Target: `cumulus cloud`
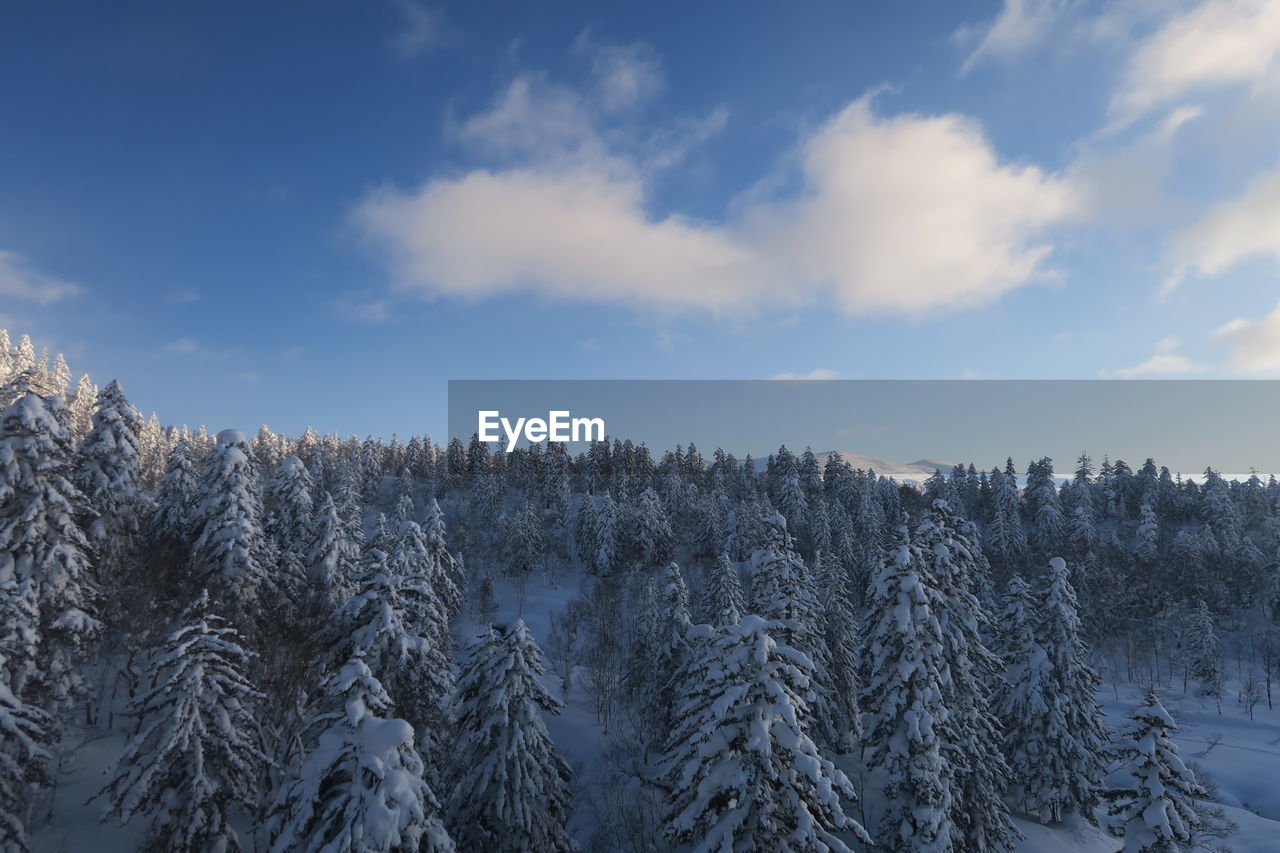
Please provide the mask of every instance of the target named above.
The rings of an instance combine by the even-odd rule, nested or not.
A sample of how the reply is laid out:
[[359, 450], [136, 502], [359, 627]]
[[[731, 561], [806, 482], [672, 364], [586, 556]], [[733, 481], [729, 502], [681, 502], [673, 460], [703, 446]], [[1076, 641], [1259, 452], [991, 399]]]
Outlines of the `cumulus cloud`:
[[1206, 368], [1195, 363], [1188, 358], [1177, 353], [1181, 341], [1175, 338], [1166, 338], [1157, 343], [1154, 355], [1140, 364], [1130, 367], [1099, 371], [1103, 377], [1120, 378], [1162, 377], [1200, 373]]
[[1224, 86], [1258, 82], [1273, 69], [1280, 50], [1280, 5], [1271, 0], [1207, 0], [1184, 13], [1173, 17], [1139, 43], [1129, 60], [1109, 109], [1114, 124], [1124, 125], [1159, 107], [1188, 96]]
[[1249, 256], [1270, 255], [1280, 262], [1280, 167], [1256, 177], [1242, 194], [1236, 198], [1211, 207], [1197, 221], [1173, 235], [1170, 241], [1170, 253], [1176, 271], [1166, 280], [1164, 290], [1173, 290], [1190, 271], [1210, 276], [1222, 273]]
[[960, 115], [882, 117], [875, 114], [869, 98], [862, 98], [843, 109], [801, 146], [805, 189], [795, 200], [762, 204], [745, 217], [754, 243], [762, 247], [776, 280], [785, 281], [790, 270], [799, 270], [823, 289], [831, 289], [838, 304], [848, 313], [917, 313], [937, 306], [958, 307], [989, 300], [1041, 276], [1052, 245], [1043, 237], [1047, 227], [1069, 220], [1075, 214], [1075, 199], [1067, 183], [1034, 167], [1001, 162], [977, 121]]
[[1275, 309], [1260, 320], [1254, 321], [1238, 318], [1221, 326], [1210, 335], [1210, 340], [1226, 346], [1228, 351], [1228, 362], [1231, 367], [1248, 372], [1280, 371], [1280, 304]]
[[0, 295], [41, 304], [50, 304], [76, 295], [83, 290], [79, 285], [51, 276], [40, 273], [30, 268], [22, 256], [12, 252], [0, 250]]
[[881, 117], [866, 97], [847, 106], [797, 145], [800, 190], [785, 197], [757, 190], [715, 222], [652, 209], [653, 172], [671, 164], [642, 145], [626, 148], [599, 127], [603, 119], [574, 92], [527, 76], [509, 86], [490, 110], [454, 125], [455, 138], [508, 161], [502, 166], [429, 179], [417, 188], [385, 187], [365, 197], [353, 219], [386, 261], [399, 288], [411, 292], [482, 298], [523, 291], [555, 297], [675, 309], [739, 310], [765, 305], [830, 300], [849, 313], [916, 313], [940, 306], [963, 306], [987, 300], [1042, 276], [1051, 245], [1045, 231], [1075, 214], [1076, 201], [1067, 181], [1031, 166], [1002, 162], [977, 122], [959, 115]]

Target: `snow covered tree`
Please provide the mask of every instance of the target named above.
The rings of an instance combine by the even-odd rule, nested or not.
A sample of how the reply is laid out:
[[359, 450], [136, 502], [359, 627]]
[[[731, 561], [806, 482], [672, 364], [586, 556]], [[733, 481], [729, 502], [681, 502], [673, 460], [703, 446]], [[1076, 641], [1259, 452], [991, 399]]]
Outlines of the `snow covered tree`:
[[546, 672], [541, 653], [521, 620], [502, 628], [491, 629], [478, 637], [461, 668], [453, 709], [457, 724], [454, 769], [447, 806], [448, 824], [461, 850], [494, 853], [525, 851], [572, 851], [578, 848], [564, 828], [572, 808], [571, 771], [555, 749], [542, 718], [542, 713], [559, 713], [561, 705], [542, 685], [538, 678]]
[[631, 537], [636, 556], [643, 567], [657, 567], [670, 560], [674, 552], [674, 536], [667, 514], [657, 493], [651, 489], [646, 489], [632, 510], [630, 522]]
[[123, 825], [139, 814], [152, 816], [145, 843], [147, 849], [175, 851], [244, 850], [228, 816], [232, 808], [252, 811], [257, 800], [257, 784], [267, 759], [262, 750], [256, 708], [262, 696], [248, 681], [244, 672], [253, 655], [242, 648], [235, 628], [213, 612], [206, 591], [182, 615], [183, 626], [170, 635], [149, 665], [148, 688], [132, 702], [138, 728], [119, 759], [108, 771], [113, 778], [97, 796], [107, 798], [111, 804], [103, 819], [114, 816]]
[[457, 615], [462, 609], [462, 590], [466, 585], [466, 579], [461, 559], [450, 551], [447, 544], [447, 531], [443, 513], [437, 500], [432, 497], [427, 508], [426, 516], [421, 527], [424, 538], [425, 551], [432, 567], [431, 581], [450, 618]]
[[974, 592], [973, 578], [981, 571], [976, 555], [982, 554], [976, 533], [954, 516], [946, 501], [935, 501], [917, 528], [915, 538], [923, 552], [928, 580], [938, 592], [933, 611], [941, 630], [948, 675], [943, 684], [943, 703], [950, 713], [941, 728], [942, 753], [954, 771], [952, 808], [957, 847], [981, 851], [1011, 850], [1020, 836], [1003, 799], [1011, 772], [999, 747], [1000, 725], [989, 704], [989, 685], [1000, 678], [1002, 663], [984, 644], [983, 635], [991, 626]]
[[9, 661], [11, 688], [18, 697], [49, 710], [71, 703], [82, 694], [83, 684], [77, 670], [77, 662], [96, 642], [102, 627], [95, 617], [97, 591], [91, 578], [90, 542], [76, 520], [92, 514], [73, 482], [66, 409], [60, 398], [28, 394], [0, 413], [0, 589], [8, 589], [0, 624], [20, 619], [19, 633], [31, 640], [22, 644], [34, 656]]
[[81, 376], [74, 391], [68, 401], [71, 418], [71, 435], [73, 442], [77, 444], [83, 440], [92, 428], [92, 415], [96, 408], [99, 390], [91, 381], [89, 376], [86, 374]]
[[509, 523], [506, 546], [508, 569], [512, 576], [518, 579], [523, 578], [544, 568], [546, 543], [542, 523], [542, 514], [533, 503], [527, 502], [517, 517]]
[[1216, 634], [1213, 615], [1204, 600], [1200, 599], [1187, 616], [1186, 643], [1186, 662], [1188, 674], [1199, 682], [1199, 688], [1202, 695], [1220, 698], [1223, 685], [1223, 658], [1219, 639]]
[[191, 555], [194, 576], [198, 581], [213, 590], [216, 598], [231, 608], [233, 614], [251, 613], [258, 599], [261, 586], [268, 577], [264, 561], [266, 542], [260, 525], [262, 513], [258, 474], [243, 434], [236, 430], [224, 430], [218, 434], [216, 447], [209, 453], [200, 482], [199, 503], [194, 516], [201, 529]]
[[865, 713], [865, 761], [886, 771], [885, 792], [888, 803], [877, 834], [877, 849], [887, 851], [952, 851], [961, 839], [953, 820], [955, 771], [944, 751], [945, 733], [952, 714], [944, 704], [947, 674], [943, 629], [936, 616], [939, 594], [929, 585], [920, 550], [912, 543], [905, 526], [898, 529], [898, 541], [872, 585], [869, 612], [868, 680], [860, 703]]
[[[130, 537], [137, 533], [144, 506], [139, 449], [139, 436], [143, 423], [140, 415], [127, 400], [118, 381], [111, 381], [99, 396], [97, 409], [92, 416], [92, 427], [80, 448], [76, 483], [97, 515], [86, 528], [103, 558], [112, 564], [127, 552]], [[109, 571], [121, 568], [111, 564]]]
[[737, 570], [726, 553], [721, 553], [714, 564], [707, 572], [702, 610], [706, 620], [717, 626], [737, 623], [746, 611], [745, 599]]
[[304, 463], [296, 456], [287, 456], [279, 464], [268, 489], [266, 498], [267, 516], [264, 526], [264, 533], [273, 540], [280, 552], [299, 555], [304, 552], [309, 541], [315, 501], [313, 496], [315, 489], [312, 477]]
[[1098, 803], [1108, 734], [1095, 696], [1099, 678], [1087, 663], [1074, 592], [1069, 582], [1065, 560], [1050, 559], [1048, 587], [1038, 603], [1020, 579], [1011, 583], [1000, 623], [1004, 629], [1002, 653], [1006, 665], [1004, 685], [999, 685], [995, 707], [1004, 725], [1007, 756], [1014, 780], [1013, 799], [1017, 807], [1046, 823], [1060, 821], [1066, 813], [1075, 811], [1091, 821]]
[[[54, 724], [52, 718], [43, 711], [22, 701], [10, 690], [6, 679], [0, 677], [0, 849], [10, 853], [27, 853], [29, 847], [26, 832], [36, 788], [46, 785], [51, 781], [48, 766], [50, 758], [49, 749], [54, 740]], [[3, 661], [0, 657], [0, 675], [4, 671]]]
[[317, 610], [324, 611], [336, 606], [344, 600], [356, 577], [360, 554], [359, 545], [348, 538], [346, 527], [331, 496], [326, 493], [315, 513], [310, 542], [305, 553], [304, 564], [307, 575], [308, 594], [317, 601]]
[[437, 799], [423, 776], [423, 764], [414, 745], [414, 730], [406, 721], [385, 716], [392, 702], [360, 656], [354, 656], [326, 684], [320, 706], [309, 727], [315, 734], [313, 748], [282, 786], [266, 822], [273, 853], [320, 849], [334, 853], [449, 853], [455, 848], [439, 818]]
[[1018, 565], [1025, 557], [1027, 550], [1027, 542], [1022, 523], [1016, 475], [996, 472], [999, 476], [998, 482], [993, 482], [993, 517], [987, 531], [987, 539], [993, 560], [1006, 567]]
[[1112, 801], [1110, 812], [1121, 820], [1125, 853], [1174, 853], [1191, 849], [1195, 830], [1201, 822], [1196, 803], [1209, 797], [1192, 770], [1183, 762], [1172, 738], [1177, 726], [1153, 691], [1147, 690], [1142, 705], [1129, 714], [1133, 724], [1125, 734], [1119, 752], [1123, 768], [1132, 773], [1133, 787], [1107, 791], [1107, 798]]
[[448, 653], [446, 624], [439, 603], [420, 568], [404, 555], [394, 560], [377, 548], [368, 550], [356, 594], [333, 614], [337, 629], [348, 637], [336, 647], [340, 657], [358, 656], [386, 688], [395, 712], [413, 725], [424, 753], [430, 755], [438, 743], [448, 720], [443, 706], [453, 687]]
[[186, 543], [192, 536], [194, 505], [197, 488], [197, 480], [189, 445], [185, 439], [180, 439], [170, 453], [167, 468], [159, 488], [149, 526], [150, 536], [153, 542], [174, 541]]
[[852, 785], [842, 772], [821, 755], [803, 725], [813, 666], [807, 656], [774, 641], [769, 632], [770, 624], [758, 616], [747, 615], [736, 625], [694, 627], [691, 632], [703, 652], [690, 658], [680, 679], [687, 693], [677, 707], [662, 767], [663, 781], [672, 793], [665, 817], [665, 833], [671, 842], [701, 851], [850, 851], [841, 834], [870, 843], [863, 828], [843, 810], [857, 798]]
[[826, 552], [819, 551], [816, 557], [815, 578], [820, 613], [820, 624], [827, 655], [824, 689], [827, 694], [826, 719], [816, 721], [831, 747], [841, 754], [854, 752], [861, 740], [861, 720], [857, 702], [861, 685], [858, 671], [862, 642], [859, 621], [855, 614], [846, 576]]

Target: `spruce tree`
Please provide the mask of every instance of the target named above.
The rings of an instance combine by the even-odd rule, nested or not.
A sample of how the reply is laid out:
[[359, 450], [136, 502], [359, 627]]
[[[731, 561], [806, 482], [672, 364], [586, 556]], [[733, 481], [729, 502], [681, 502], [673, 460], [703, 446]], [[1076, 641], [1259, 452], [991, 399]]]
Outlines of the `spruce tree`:
[[337, 853], [449, 853], [455, 849], [438, 816], [438, 803], [424, 775], [423, 762], [414, 746], [414, 730], [406, 721], [385, 716], [391, 707], [390, 697], [357, 654], [327, 681], [319, 706], [309, 726], [314, 746], [281, 787], [266, 822], [273, 853], [291, 853], [302, 850], [322, 850]]
[[191, 561], [195, 578], [213, 592], [215, 597], [229, 607], [234, 617], [253, 612], [268, 576], [266, 563], [267, 545], [261, 528], [262, 512], [258, 473], [243, 434], [235, 430], [224, 430], [218, 434], [216, 447], [208, 454], [200, 481], [199, 503], [194, 516], [201, 530], [192, 550]]
[[18, 636], [29, 638], [21, 647], [34, 653], [25, 660], [15, 658], [9, 662], [11, 687], [16, 696], [49, 710], [68, 705], [82, 695], [84, 687], [76, 665], [96, 644], [102, 627], [95, 617], [98, 593], [91, 577], [90, 542], [76, 520], [93, 514], [71, 479], [72, 468], [65, 406], [60, 398], [28, 394], [0, 413], [0, 589], [8, 589], [0, 624], [16, 623]]
[[719, 626], [737, 623], [746, 611], [745, 599], [737, 570], [727, 553], [721, 553], [714, 564], [707, 572], [702, 610], [704, 618], [712, 624]]
[[1125, 853], [1173, 853], [1191, 849], [1195, 831], [1201, 822], [1196, 802], [1207, 799], [1208, 795], [1191, 770], [1182, 760], [1172, 736], [1177, 730], [1175, 723], [1153, 691], [1147, 690], [1142, 705], [1130, 714], [1131, 724], [1118, 751], [1122, 767], [1132, 775], [1132, 786], [1108, 791], [1106, 796], [1111, 802], [1110, 813], [1121, 821]]
[[[53, 719], [43, 711], [19, 699], [10, 689], [6, 678], [0, 677], [0, 850], [25, 853], [30, 849], [26, 833], [36, 789], [47, 785], [52, 781], [48, 766], [50, 759], [49, 750], [55, 740]], [[0, 676], [4, 675], [4, 661], [0, 656]]]
[[122, 825], [138, 814], [152, 817], [144, 844], [146, 849], [172, 851], [245, 850], [229, 820], [233, 807], [252, 811], [257, 799], [257, 786], [267, 759], [262, 750], [257, 708], [263, 697], [248, 681], [244, 672], [254, 656], [242, 648], [237, 631], [213, 611], [206, 591], [182, 615], [183, 626], [171, 634], [149, 663], [148, 688], [133, 700], [133, 713], [139, 725], [120, 758], [108, 771], [113, 778], [97, 796], [109, 799], [110, 808], [103, 818], [116, 817]]
[[946, 501], [935, 501], [918, 527], [915, 537], [923, 551], [928, 577], [938, 594], [934, 612], [941, 629], [948, 675], [943, 684], [943, 702], [950, 712], [942, 729], [943, 753], [955, 772], [952, 806], [957, 846], [977, 851], [1001, 851], [1013, 848], [1020, 836], [1003, 798], [1011, 773], [999, 747], [1000, 724], [989, 704], [989, 685], [1001, 677], [1001, 661], [984, 645], [983, 634], [989, 631], [988, 619], [974, 593], [974, 576], [981, 571], [976, 555], [981, 553], [976, 537], [954, 516]]
[[[99, 396], [97, 409], [92, 416], [92, 427], [80, 448], [77, 484], [96, 515], [86, 528], [104, 558], [113, 562], [127, 552], [130, 537], [137, 533], [144, 510], [139, 438], [143, 423], [140, 415], [127, 400], [118, 381], [111, 381]], [[112, 565], [108, 569], [122, 568]]]
[[912, 542], [905, 527], [899, 527], [897, 543], [872, 585], [869, 612], [868, 678], [860, 704], [866, 714], [865, 740], [867, 765], [884, 768], [886, 775], [884, 792], [888, 802], [877, 833], [877, 849], [887, 851], [952, 851], [960, 841], [960, 833], [954, 822], [955, 772], [945, 752], [945, 736], [952, 715], [944, 703], [947, 675], [943, 628], [937, 617], [939, 593], [929, 584], [921, 552]]
[[869, 844], [864, 829], [843, 810], [857, 799], [852, 785], [842, 772], [821, 755], [804, 727], [813, 666], [808, 657], [773, 640], [768, 621], [750, 614], [733, 626], [696, 626], [691, 632], [702, 653], [690, 657], [680, 680], [686, 692], [675, 713], [661, 772], [671, 795], [665, 817], [665, 834], [672, 843], [702, 851], [829, 851], [849, 853], [843, 834]]
[[564, 827], [572, 810], [571, 771], [556, 751], [542, 719], [543, 713], [559, 713], [562, 705], [544, 688], [539, 678], [546, 672], [542, 656], [522, 620], [507, 626], [491, 629], [478, 637], [461, 668], [453, 708], [457, 729], [454, 768], [447, 805], [448, 824], [461, 850], [491, 853], [526, 851], [572, 851], [578, 848]]

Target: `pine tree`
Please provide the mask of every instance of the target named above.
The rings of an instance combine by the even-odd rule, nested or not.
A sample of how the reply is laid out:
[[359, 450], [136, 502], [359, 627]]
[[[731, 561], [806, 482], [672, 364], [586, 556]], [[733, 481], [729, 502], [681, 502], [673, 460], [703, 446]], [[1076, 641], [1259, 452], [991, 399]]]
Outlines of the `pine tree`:
[[764, 619], [748, 614], [737, 625], [695, 626], [692, 632], [704, 652], [691, 657], [680, 680], [688, 692], [676, 710], [661, 771], [671, 794], [664, 827], [669, 841], [700, 851], [850, 851], [838, 833], [846, 833], [867, 844], [869, 840], [861, 826], [844, 813], [842, 802], [853, 803], [857, 796], [845, 775], [820, 754], [801, 721], [808, 715], [805, 697], [809, 692], [813, 665], [805, 655], [775, 642]]
[[257, 784], [267, 759], [262, 750], [256, 707], [263, 698], [243, 674], [253, 655], [241, 648], [237, 631], [214, 612], [204, 591], [182, 616], [183, 627], [172, 633], [150, 663], [149, 688], [132, 702], [139, 727], [110, 771], [113, 778], [97, 796], [109, 798], [110, 809], [103, 819], [114, 815], [122, 825], [138, 814], [153, 818], [145, 842], [146, 849], [171, 851], [244, 850], [228, 818], [231, 807], [252, 810], [257, 799]]
[[983, 635], [991, 626], [974, 592], [973, 578], [981, 570], [975, 556], [982, 553], [975, 533], [958, 521], [945, 501], [935, 501], [918, 527], [915, 538], [923, 550], [928, 577], [938, 593], [934, 613], [941, 628], [949, 678], [943, 682], [943, 703], [950, 712], [942, 728], [942, 753], [955, 771], [952, 806], [957, 845], [964, 849], [991, 851], [1010, 850], [1021, 837], [1002, 798], [1009, 784], [1010, 770], [999, 748], [1000, 725], [989, 704], [989, 685], [1000, 678], [1001, 662], [984, 644]]
[[1153, 691], [1147, 690], [1141, 706], [1129, 714], [1132, 722], [1119, 753], [1124, 768], [1132, 774], [1134, 787], [1109, 791], [1106, 797], [1113, 802], [1109, 811], [1123, 822], [1124, 853], [1174, 853], [1191, 848], [1195, 830], [1202, 823], [1195, 804], [1209, 796], [1183, 761], [1171, 736], [1178, 728]]
[[12, 691], [20, 698], [49, 710], [71, 703], [83, 693], [83, 686], [76, 664], [96, 644], [101, 627], [95, 616], [97, 591], [91, 578], [90, 542], [76, 520], [92, 514], [73, 482], [66, 409], [60, 398], [28, 394], [0, 413], [0, 589], [8, 589], [0, 624], [18, 621], [23, 648], [35, 653], [26, 660], [16, 659], [9, 662]]
[[717, 626], [736, 624], [746, 611], [745, 599], [737, 570], [726, 553], [722, 553], [707, 574], [702, 611], [706, 620]]
[[1215, 630], [1213, 615], [1204, 600], [1200, 599], [1188, 615], [1187, 636], [1187, 666], [1190, 676], [1199, 682], [1201, 695], [1221, 698], [1223, 677], [1222, 668], [1223, 662], [1219, 639]]
[[457, 726], [456, 758], [447, 807], [448, 823], [461, 850], [497, 853], [524, 851], [572, 851], [578, 848], [564, 828], [572, 805], [570, 769], [555, 749], [541, 717], [543, 713], [559, 713], [561, 705], [542, 685], [538, 678], [546, 672], [542, 656], [522, 620], [481, 634], [469, 653], [458, 680], [454, 709]]
[[180, 439], [170, 453], [167, 468], [159, 488], [149, 526], [150, 537], [153, 542], [176, 541], [185, 543], [193, 538], [193, 519], [195, 498], [197, 491], [197, 480], [189, 445], [185, 439]]
[[1001, 624], [1005, 630], [1003, 653], [1007, 686], [1001, 689], [995, 705], [1005, 727], [1007, 755], [1015, 783], [1014, 799], [1017, 807], [1046, 823], [1060, 821], [1068, 812], [1076, 812], [1091, 821], [1099, 800], [1107, 733], [1095, 695], [1099, 679], [1086, 660], [1087, 649], [1081, 635], [1074, 591], [1068, 581], [1066, 561], [1054, 557], [1050, 563], [1047, 589], [1041, 601], [1036, 603], [1023, 583], [1012, 584]]
[[346, 527], [331, 496], [326, 493], [315, 514], [312, 536], [305, 557], [309, 595], [315, 601], [314, 610], [325, 612], [345, 601], [356, 579], [360, 554], [359, 545], [348, 537]]
[[936, 614], [940, 595], [928, 584], [920, 550], [912, 544], [905, 527], [900, 527], [896, 546], [871, 587], [868, 679], [860, 703], [866, 714], [866, 762], [887, 772], [884, 792], [888, 802], [876, 839], [878, 851], [952, 851], [961, 839], [953, 820], [955, 771], [944, 752], [945, 733], [951, 717], [944, 703], [947, 673], [943, 631]]
[[[54, 740], [54, 721], [46, 712], [21, 701], [9, 688], [7, 679], [0, 677], [0, 850], [25, 853], [29, 850], [26, 829], [36, 789], [52, 782], [48, 766], [50, 758], [49, 750]], [[0, 656], [0, 675], [4, 674], [4, 661]]]
[[670, 560], [674, 552], [674, 535], [665, 510], [656, 492], [651, 489], [646, 489], [633, 509], [631, 521], [632, 537], [637, 557], [640, 561], [642, 567], [657, 567]]
[[127, 552], [128, 539], [136, 533], [144, 511], [139, 443], [139, 434], [143, 425], [140, 415], [127, 400], [118, 381], [112, 381], [99, 396], [97, 409], [92, 416], [92, 427], [81, 446], [77, 484], [97, 516], [86, 528], [105, 559], [112, 561]]
[[825, 683], [828, 700], [826, 709], [828, 718], [819, 722], [831, 747], [841, 754], [853, 753], [861, 741], [861, 721], [857, 702], [861, 684], [858, 672], [862, 642], [859, 621], [854, 612], [847, 579], [827, 553], [821, 551], [816, 556], [815, 581], [821, 613], [821, 628], [828, 655]]
[[438, 803], [424, 776], [423, 764], [414, 745], [414, 729], [405, 721], [384, 716], [391, 704], [389, 696], [359, 656], [353, 657], [326, 683], [321, 704], [309, 727], [315, 734], [313, 748], [281, 788], [266, 823], [274, 853], [319, 849], [336, 853], [449, 853], [455, 848], [438, 816]]
[[314, 511], [313, 481], [304, 463], [296, 456], [290, 455], [281, 460], [267, 490], [265, 520], [263, 526], [263, 535], [274, 556], [274, 566], [269, 576], [272, 584], [284, 601], [296, 602], [300, 599], [308, 579], [306, 552], [311, 537]]
[[266, 543], [260, 526], [262, 513], [258, 474], [243, 434], [235, 430], [224, 430], [218, 434], [216, 447], [209, 453], [200, 481], [199, 504], [194, 515], [201, 532], [193, 547], [191, 560], [196, 579], [214, 591], [215, 597], [230, 607], [233, 614], [250, 613], [258, 600], [261, 586], [268, 578], [265, 563]]
[[441, 608], [419, 567], [404, 555], [394, 560], [377, 548], [368, 551], [356, 594], [334, 613], [335, 623], [348, 639], [336, 647], [340, 657], [359, 657], [385, 687], [395, 712], [414, 726], [420, 746], [428, 756], [433, 752], [448, 721], [442, 706], [453, 686]]

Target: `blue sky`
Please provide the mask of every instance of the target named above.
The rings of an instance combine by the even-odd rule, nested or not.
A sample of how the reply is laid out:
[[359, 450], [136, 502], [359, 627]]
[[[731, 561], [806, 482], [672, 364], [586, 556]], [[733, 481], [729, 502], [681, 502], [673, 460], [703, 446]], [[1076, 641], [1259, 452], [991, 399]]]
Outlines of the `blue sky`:
[[1280, 372], [1280, 3], [1249, 0], [883, 4], [867, 3], [612, 4], [555, 2], [437, 4], [372, 2], [7, 4], [0, 21], [0, 324], [59, 351], [100, 382], [118, 376], [136, 405], [168, 422], [403, 435], [445, 429], [445, 381], [451, 378], [763, 378], [784, 375], [896, 378], [1276, 377]]

